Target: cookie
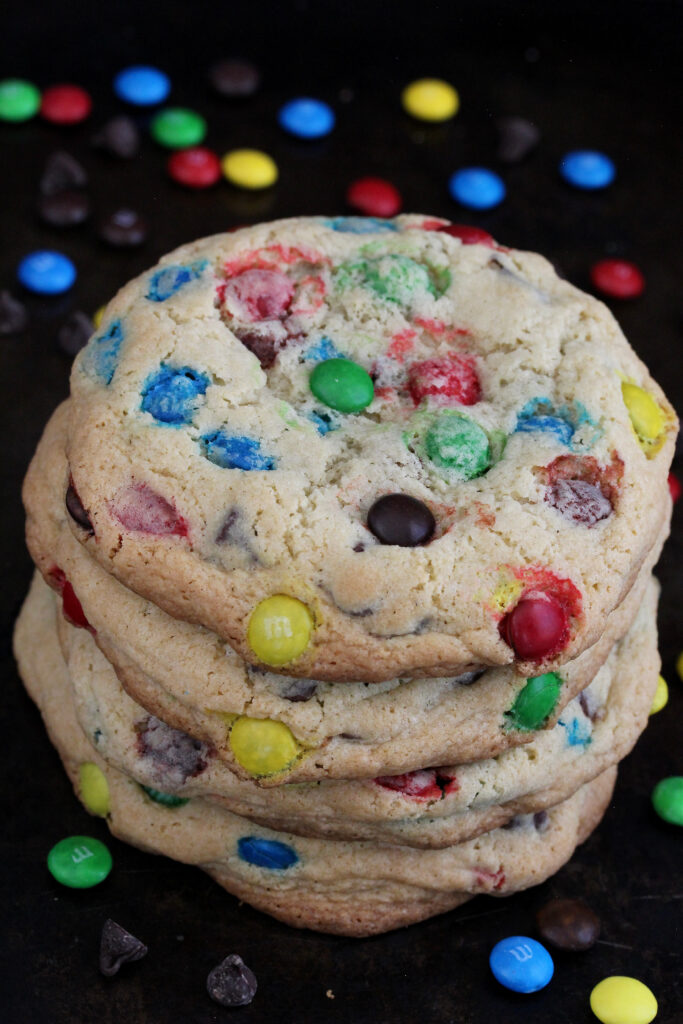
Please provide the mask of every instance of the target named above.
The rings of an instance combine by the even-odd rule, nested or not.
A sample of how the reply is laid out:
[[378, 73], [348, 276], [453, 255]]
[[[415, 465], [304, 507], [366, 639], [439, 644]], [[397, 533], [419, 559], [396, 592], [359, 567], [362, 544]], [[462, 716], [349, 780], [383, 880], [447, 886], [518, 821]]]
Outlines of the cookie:
[[[321, 778], [359, 778], [407, 772], [429, 765], [447, 765], [490, 757], [511, 746], [529, 742], [537, 729], [555, 721], [565, 705], [590, 683], [613, 646], [627, 631], [641, 602], [659, 546], [652, 550], [627, 598], [610, 614], [599, 642], [555, 674], [563, 683], [547, 692], [554, 699], [537, 709], [535, 719], [519, 723], [513, 711], [530, 679], [517, 675], [513, 667], [483, 669], [474, 666], [463, 676], [338, 685], [253, 670], [213, 633], [173, 618], [120, 584], [92, 560], [73, 536], [68, 523], [80, 514], [73, 506], [63, 445], [68, 405], [56, 412], [40, 443], [25, 484], [29, 547], [46, 580], [62, 591], [63, 607], [70, 620], [89, 628], [133, 699], [161, 720], [211, 745], [232, 770], [265, 786]], [[279, 747], [271, 764], [254, 766], [235, 746], [233, 731], [236, 720], [240, 729], [278, 730]]]
[[609, 803], [617, 772], [611, 768], [535, 822], [529, 815], [513, 829], [497, 829], [468, 842], [437, 850], [415, 850], [407, 847], [306, 838], [264, 828], [199, 797], [175, 806], [145, 792], [137, 782], [110, 767], [93, 749], [78, 724], [71, 699], [69, 677], [57, 645], [37, 644], [29, 603], [16, 623], [15, 652], [26, 687], [37, 703], [78, 795], [88, 805], [82, 782], [84, 764], [98, 770], [106, 787], [106, 820], [114, 835], [145, 850], [202, 867], [235, 896], [291, 925], [351, 936], [376, 934], [421, 920], [452, 908], [478, 893], [504, 895], [539, 883], [559, 868], [596, 826]]
[[55, 615], [80, 724], [101, 758], [151, 789], [181, 800], [200, 795], [215, 800], [233, 812], [271, 828], [306, 836], [363, 839], [424, 848], [448, 846], [509, 823], [519, 815], [537, 813], [571, 796], [579, 787], [625, 757], [647, 723], [659, 671], [655, 622], [657, 587], [652, 583], [631, 631], [615, 647], [591, 684], [567, 705], [554, 727], [541, 732], [526, 746], [511, 749], [494, 758], [462, 765], [443, 766], [360, 781], [326, 781], [261, 789], [236, 777], [209, 746], [151, 716], [124, 693], [110, 664], [98, 650], [88, 632], [71, 627], [59, 613], [54, 595], [38, 576], [38, 598], [46, 604], [40, 627], [41, 642], [55, 642]]
[[666, 481], [676, 428], [675, 414], [604, 305], [560, 279], [541, 256], [482, 244], [464, 245], [444, 221], [409, 215], [392, 220], [301, 218], [260, 225], [186, 245], [126, 286], [106, 308], [101, 327], [74, 362], [67, 451], [73, 490], [89, 526], [72, 525], [76, 537], [108, 572], [176, 618], [201, 625], [225, 639], [245, 661], [285, 675], [330, 680], [387, 680], [399, 675], [456, 675], [476, 666], [515, 665], [527, 677], [554, 670], [597, 642], [608, 614], [620, 603], [670, 515]]

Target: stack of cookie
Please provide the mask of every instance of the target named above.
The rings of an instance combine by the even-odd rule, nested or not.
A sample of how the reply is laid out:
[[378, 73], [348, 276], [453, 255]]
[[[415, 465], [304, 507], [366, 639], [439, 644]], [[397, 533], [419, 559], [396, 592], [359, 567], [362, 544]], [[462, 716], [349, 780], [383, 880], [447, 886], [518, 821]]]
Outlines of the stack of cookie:
[[73, 366], [70, 399], [56, 411], [41, 440], [25, 483], [28, 545], [39, 570], [18, 622], [15, 646], [21, 672], [85, 806], [136, 846], [201, 866], [231, 893], [291, 924], [350, 935], [378, 933], [454, 907], [479, 892], [503, 895], [540, 882], [561, 866], [598, 823], [610, 799], [618, 765], [645, 726], [657, 682], [656, 589], [651, 573], [669, 528], [667, 474], [675, 440], [676, 416], [604, 306], [558, 278], [547, 261], [433, 218], [407, 215], [388, 222], [367, 218], [305, 218], [252, 227], [185, 246], [123, 289], [108, 306], [100, 328]]

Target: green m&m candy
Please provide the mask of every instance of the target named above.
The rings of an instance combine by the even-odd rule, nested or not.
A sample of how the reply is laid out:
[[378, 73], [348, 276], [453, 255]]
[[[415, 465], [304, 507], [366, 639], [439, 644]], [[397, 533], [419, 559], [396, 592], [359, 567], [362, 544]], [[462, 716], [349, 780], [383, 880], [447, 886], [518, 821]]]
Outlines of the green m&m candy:
[[461, 414], [451, 411], [444, 411], [435, 418], [425, 436], [424, 445], [427, 456], [432, 463], [440, 468], [449, 470], [461, 480], [468, 480], [482, 475], [491, 465], [491, 446], [488, 435], [476, 422]]
[[318, 363], [311, 373], [309, 380], [310, 389], [319, 400], [329, 407], [343, 413], [354, 413], [363, 410], [374, 400], [374, 387], [372, 379], [365, 369], [351, 360], [342, 358], [334, 358]]
[[173, 794], [163, 792], [143, 785], [141, 788], [151, 800], [166, 807], [175, 808], [183, 806], [189, 802], [187, 798], [179, 797]]
[[41, 100], [41, 94], [37, 87], [27, 81], [20, 79], [6, 79], [0, 82], [0, 120], [19, 123], [35, 116], [40, 108]]
[[112, 866], [112, 856], [105, 844], [95, 838], [84, 836], [71, 836], [60, 841], [50, 850], [47, 860], [48, 869], [55, 879], [63, 885], [72, 888], [89, 888], [102, 882], [110, 873]]
[[166, 108], [158, 113], [153, 119], [150, 126], [150, 130], [153, 137], [159, 144], [173, 149], [190, 147], [200, 144], [206, 135], [207, 126], [203, 117], [191, 110], [184, 108]]
[[683, 826], [683, 776], [673, 776], [661, 780], [654, 788], [651, 799], [656, 813], [665, 821], [671, 824]]
[[557, 673], [551, 672], [535, 677], [530, 677], [516, 698], [511, 708], [505, 714], [509, 725], [522, 731], [531, 731], [540, 728], [548, 718], [556, 706], [562, 686], [562, 679]]

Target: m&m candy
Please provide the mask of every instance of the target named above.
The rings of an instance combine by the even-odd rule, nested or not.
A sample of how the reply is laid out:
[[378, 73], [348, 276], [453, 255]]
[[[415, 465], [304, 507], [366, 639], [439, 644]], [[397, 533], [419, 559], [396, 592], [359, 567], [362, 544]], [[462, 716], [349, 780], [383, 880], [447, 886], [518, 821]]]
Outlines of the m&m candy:
[[91, 813], [105, 818], [110, 811], [110, 796], [108, 783], [105, 775], [98, 765], [92, 762], [85, 762], [79, 766], [79, 784], [81, 801]]
[[0, 120], [19, 123], [30, 119], [39, 111], [41, 102], [41, 94], [37, 87], [31, 83], [22, 79], [6, 79], [0, 82]]
[[329, 407], [343, 413], [356, 413], [367, 407], [374, 400], [374, 385], [372, 379], [365, 369], [351, 360], [342, 358], [335, 358], [322, 361], [315, 366], [309, 378], [309, 385], [312, 392], [319, 400]]
[[404, 88], [401, 96], [402, 104], [406, 112], [417, 119], [430, 122], [443, 122], [452, 118], [458, 111], [460, 104], [458, 92], [447, 82], [439, 79], [425, 78], [414, 81]]
[[590, 997], [591, 1010], [602, 1024], [648, 1024], [655, 1018], [658, 1008], [657, 1001], [650, 989], [637, 979], [625, 976], [612, 976], [604, 979], [593, 988]]
[[280, 721], [243, 716], [236, 719], [230, 731], [229, 743], [237, 762], [251, 774], [258, 777], [272, 775], [291, 766], [301, 752], [301, 748], [288, 727]]
[[43, 92], [40, 108], [41, 116], [48, 121], [60, 125], [72, 125], [80, 122], [89, 116], [92, 108], [92, 101], [90, 95], [83, 89], [78, 86], [69, 84], [60, 84], [48, 88]]
[[673, 776], [661, 780], [654, 788], [652, 795], [652, 804], [659, 817], [671, 824], [683, 826], [683, 776]]
[[575, 187], [587, 190], [597, 190], [608, 186], [614, 180], [616, 173], [615, 165], [609, 157], [599, 151], [585, 150], [578, 150], [567, 153], [560, 162], [560, 173], [566, 182]]
[[374, 177], [364, 177], [353, 182], [349, 187], [346, 194], [346, 201], [349, 206], [364, 215], [382, 218], [389, 218], [394, 216], [400, 211], [402, 204], [401, 194], [393, 184], [383, 179]]
[[299, 138], [310, 139], [323, 137], [331, 132], [335, 123], [335, 114], [329, 105], [318, 99], [307, 97], [302, 97], [291, 100], [282, 107], [278, 114], [278, 121], [281, 127], [289, 133]]
[[396, 493], [383, 496], [373, 503], [368, 512], [367, 519], [368, 528], [382, 544], [410, 547], [426, 543], [433, 535], [436, 524], [433, 514], [423, 502], [406, 494]]
[[222, 159], [221, 165], [224, 176], [230, 183], [241, 188], [254, 190], [271, 187], [277, 181], [279, 172], [275, 161], [267, 154], [261, 151], [252, 149], [238, 149], [226, 153]]
[[21, 284], [30, 291], [44, 295], [55, 295], [63, 293], [72, 287], [76, 279], [77, 274], [75, 266], [69, 258], [60, 252], [48, 250], [39, 250], [29, 254], [21, 261], [17, 270], [17, 276]]
[[119, 72], [116, 76], [113, 84], [116, 95], [122, 100], [136, 106], [150, 106], [164, 101], [170, 92], [171, 84], [167, 75], [156, 67], [140, 65], [126, 68]]
[[260, 602], [253, 611], [248, 625], [247, 638], [250, 647], [258, 659], [266, 664], [277, 667], [294, 660], [302, 654], [309, 645], [314, 625], [313, 616], [305, 604], [297, 599], [283, 594], [276, 594]]
[[668, 686], [664, 678], [659, 674], [655, 695], [649, 712], [649, 716], [657, 713], [665, 707], [669, 700]]
[[150, 126], [151, 133], [156, 142], [168, 148], [179, 149], [199, 145], [203, 140], [206, 134], [207, 128], [206, 122], [202, 116], [191, 110], [184, 108], [166, 108], [158, 113], [153, 119]]
[[528, 731], [539, 729], [549, 717], [556, 706], [562, 687], [562, 679], [557, 673], [551, 672], [527, 679], [526, 684], [519, 693], [512, 706], [505, 714], [511, 726], [519, 730]]
[[209, 187], [217, 182], [221, 176], [221, 163], [217, 155], [212, 151], [204, 147], [197, 146], [179, 150], [170, 156], [167, 166], [169, 176], [178, 183], [188, 188], [201, 189]]
[[502, 619], [499, 629], [502, 638], [514, 651], [517, 657], [523, 660], [539, 660], [558, 651], [565, 643], [569, 636], [569, 620], [566, 610], [550, 595], [544, 594], [522, 598], [514, 608]]
[[656, 441], [661, 435], [665, 428], [665, 418], [662, 409], [653, 397], [644, 389], [629, 381], [623, 381], [621, 386], [623, 399], [629, 414], [634, 429], [639, 439], [647, 444]]
[[592, 266], [590, 273], [591, 282], [597, 290], [610, 297], [621, 299], [635, 298], [641, 295], [645, 287], [645, 280], [642, 273], [636, 265], [628, 261], [615, 259], [606, 259], [598, 262]]
[[491, 971], [498, 982], [510, 990], [521, 993], [535, 992], [545, 987], [550, 981], [554, 972], [554, 964], [551, 956], [542, 944], [531, 938], [524, 936], [512, 936], [498, 942], [491, 952], [489, 959]]
[[98, 839], [80, 835], [65, 838], [52, 847], [48, 855], [47, 864], [49, 871], [58, 882], [70, 888], [89, 888], [102, 882], [110, 873], [112, 866], [112, 857], [107, 847]]
[[470, 167], [461, 169], [451, 176], [449, 183], [449, 190], [452, 197], [462, 205], [471, 209], [484, 210], [495, 207], [505, 198], [506, 188], [500, 176], [485, 167]]

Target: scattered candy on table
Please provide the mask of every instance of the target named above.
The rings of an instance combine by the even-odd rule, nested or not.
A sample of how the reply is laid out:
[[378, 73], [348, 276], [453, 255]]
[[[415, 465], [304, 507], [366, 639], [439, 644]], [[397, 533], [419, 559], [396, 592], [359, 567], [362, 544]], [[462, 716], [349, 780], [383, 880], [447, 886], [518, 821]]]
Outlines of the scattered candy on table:
[[606, 187], [611, 184], [616, 175], [616, 168], [611, 159], [599, 151], [585, 150], [578, 150], [567, 153], [562, 159], [559, 166], [561, 175], [567, 183], [581, 189], [588, 190], [596, 190]]
[[664, 708], [668, 702], [669, 697], [668, 686], [664, 678], [660, 675], [659, 675], [655, 694], [649, 714], [652, 715], [658, 712]]
[[573, 952], [588, 950], [595, 944], [600, 934], [600, 920], [593, 910], [581, 901], [573, 899], [555, 899], [544, 905], [536, 914], [536, 920], [539, 932], [542, 938], [556, 948]]
[[683, 776], [673, 776], [660, 780], [654, 788], [651, 796], [653, 807], [660, 818], [671, 824], [683, 826]]
[[278, 122], [285, 131], [299, 138], [308, 139], [314, 139], [322, 137], [328, 134], [333, 130], [335, 123], [335, 114], [329, 105], [320, 100], [308, 97], [302, 97], [291, 100], [282, 107], [278, 114]]
[[208, 993], [213, 1000], [223, 1006], [230, 1007], [247, 1005], [251, 1003], [257, 990], [257, 982], [256, 977], [237, 954], [232, 954], [227, 957], [209, 973], [206, 984]]
[[221, 163], [217, 155], [212, 151], [204, 147], [198, 146], [180, 150], [172, 154], [167, 163], [167, 169], [170, 177], [178, 183], [189, 188], [200, 189], [209, 187], [216, 183], [221, 177]]
[[138, 961], [148, 954], [148, 947], [129, 932], [111, 919], [107, 919], [104, 924], [101, 933], [99, 959], [99, 967], [102, 974], [106, 977], [111, 977], [117, 974], [123, 964]]
[[291, 766], [298, 757], [301, 749], [288, 726], [279, 721], [242, 716], [235, 720], [230, 731], [229, 742], [237, 762], [251, 774], [258, 777], [266, 777], [282, 771]]
[[372, 379], [365, 369], [351, 360], [342, 358], [325, 359], [316, 365], [310, 375], [309, 384], [312, 393], [328, 407], [344, 413], [357, 413], [366, 408], [374, 400], [374, 385]]
[[402, 104], [407, 113], [420, 120], [432, 122], [442, 122], [450, 119], [456, 115], [460, 105], [460, 100], [457, 92], [448, 82], [438, 79], [426, 78], [414, 81], [404, 88], [401, 96]]
[[400, 193], [394, 185], [380, 178], [372, 177], [365, 177], [352, 182], [346, 193], [346, 201], [348, 206], [364, 215], [382, 218], [390, 218], [399, 213], [402, 205], [402, 198]]
[[512, 936], [498, 942], [491, 952], [489, 959], [491, 971], [498, 982], [510, 990], [521, 993], [532, 993], [544, 988], [551, 980], [554, 970], [554, 964], [551, 956], [542, 944], [531, 938], [523, 936]]
[[85, 90], [78, 86], [69, 84], [59, 84], [48, 88], [43, 93], [40, 108], [40, 114], [46, 120], [57, 125], [73, 125], [79, 123], [88, 117], [92, 108], [92, 101], [90, 96]]
[[508, 116], [497, 119], [496, 124], [499, 134], [499, 140], [496, 156], [501, 162], [512, 164], [523, 160], [538, 144], [540, 140], [540, 132], [535, 124], [519, 116]]
[[253, 611], [249, 622], [247, 638], [252, 651], [262, 662], [274, 666], [281, 666], [299, 657], [309, 645], [314, 624], [311, 613], [304, 603], [288, 595], [276, 594], [260, 602]]
[[670, 472], [668, 476], [668, 485], [670, 494], [673, 502], [677, 502], [681, 498], [682, 486], [680, 481], [674, 472]]
[[678, 656], [676, 662], [676, 670], [679, 677], [683, 682], [683, 651]]
[[485, 210], [495, 207], [505, 198], [506, 188], [500, 176], [485, 167], [470, 167], [461, 169], [453, 174], [449, 181], [449, 190], [452, 197], [462, 205], [470, 209]]
[[58, 150], [50, 154], [46, 162], [40, 181], [40, 191], [43, 196], [53, 196], [68, 190], [80, 190], [86, 187], [88, 183], [88, 175], [82, 165], [69, 152]]
[[106, 152], [110, 155], [120, 159], [131, 159], [137, 155], [140, 147], [140, 133], [134, 121], [126, 115], [120, 115], [107, 121], [96, 134], [93, 138], [93, 144]]
[[19, 123], [31, 119], [39, 112], [41, 101], [41, 94], [37, 87], [28, 81], [17, 78], [0, 80], [0, 120]]
[[240, 98], [247, 97], [256, 92], [260, 84], [261, 76], [257, 68], [249, 61], [242, 59], [228, 59], [217, 62], [209, 69], [208, 78], [211, 85], [217, 93], [228, 98]]
[[89, 888], [102, 882], [109, 875], [113, 863], [111, 854], [105, 844], [95, 838], [79, 835], [62, 839], [48, 852], [47, 865], [50, 872], [57, 881], [70, 888]]
[[150, 126], [150, 131], [155, 141], [166, 148], [179, 149], [196, 146], [202, 143], [207, 131], [206, 120], [199, 114], [186, 108], [172, 107], [161, 110], [152, 120]]
[[11, 295], [9, 291], [2, 289], [0, 292], [0, 336], [5, 336], [21, 332], [25, 330], [28, 324], [28, 315], [24, 305]]
[[118, 98], [135, 106], [151, 106], [162, 102], [168, 97], [171, 87], [170, 79], [164, 72], [152, 66], [138, 65], [125, 68], [115, 76], [113, 84], [114, 90]]
[[128, 208], [120, 208], [101, 220], [98, 227], [98, 235], [100, 239], [115, 248], [122, 248], [135, 247], [144, 243], [148, 235], [148, 225], [146, 220], [135, 211]]
[[83, 223], [90, 215], [91, 207], [89, 198], [83, 191], [74, 189], [67, 189], [51, 195], [42, 195], [38, 202], [37, 211], [41, 219], [52, 227], [63, 228], [75, 226]]
[[39, 250], [25, 256], [20, 263], [17, 272], [17, 277], [21, 284], [31, 292], [44, 295], [57, 295], [69, 290], [73, 285], [77, 276], [76, 268], [71, 260], [62, 253], [49, 250]]
[[645, 286], [645, 280], [641, 271], [636, 265], [628, 261], [616, 259], [605, 259], [598, 262], [591, 267], [590, 276], [592, 284], [597, 290], [610, 297], [621, 299], [636, 298], [643, 293]]
[[224, 176], [233, 185], [247, 189], [261, 189], [271, 187], [278, 180], [278, 169], [274, 160], [267, 154], [261, 151], [252, 149], [238, 149], [226, 153], [222, 159], [221, 165]]
[[593, 988], [590, 997], [591, 1010], [602, 1024], [649, 1024], [657, 1014], [658, 1007], [656, 999], [650, 989], [637, 979], [625, 976], [612, 976], [604, 979]]

